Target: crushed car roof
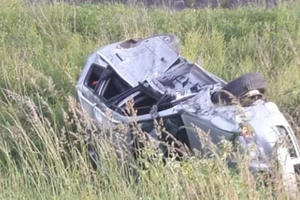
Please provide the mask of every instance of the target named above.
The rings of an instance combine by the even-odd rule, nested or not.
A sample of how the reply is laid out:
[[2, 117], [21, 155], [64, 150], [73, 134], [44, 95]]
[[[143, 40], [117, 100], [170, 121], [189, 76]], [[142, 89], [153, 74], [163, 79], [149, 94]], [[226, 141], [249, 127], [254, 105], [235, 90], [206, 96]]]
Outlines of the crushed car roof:
[[115, 72], [133, 87], [137, 86], [141, 82], [148, 79], [154, 79], [166, 72], [169, 67], [179, 59], [178, 41], [179, 41], [177, 37], [172, 35], [159, 35], [143, 39], [138, 39], [136, 40], [132, 39], [106, 46], [98, 50], [97, 53], [113, 68]]

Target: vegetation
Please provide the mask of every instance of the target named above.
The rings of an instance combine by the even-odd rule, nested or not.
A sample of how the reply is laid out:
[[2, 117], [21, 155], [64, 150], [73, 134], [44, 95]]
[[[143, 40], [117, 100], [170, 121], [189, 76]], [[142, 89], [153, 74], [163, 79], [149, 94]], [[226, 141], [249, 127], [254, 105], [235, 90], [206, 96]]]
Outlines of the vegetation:
[[[247, 168], [247, 159], [243, 158], [236, 168], [228, 168], [226, 162], [228, 156], [232, 156], [231, 145], [225, 142], [219, 145], [223, 151], [213, 151], [214, 157], [201, 159], [196, 155], [185, 158], [179, 162], [171, 158], [163, 160], [158, 152], [152, 157], [154, 149], [144, 150], [145, 155], [140, 164], [129, 157], [117, 155], [114, 150], [115, 144], [108, 135], [118, 135], [122, 139], [125, 127], [120, 127], [116, 130], [104, 130], [94, 125], [78, 107], [75, 100], [75, 84], [88, 54], [102, 45], [132, 37], [145, 37], [153, 34], [166, 33], [176, 34], [182, 42], [182, 54], [192, 61], [196, 62], [226, 80], [230, 80], [246, 72], [258, 71], [266, 77], [269, 86], [267, 97], [279, 105], [293, 125], [299, 136], [300, 117], [300, 3], [281, 4], [269, 11], [262, 8], [214, 9], [188, 10], [173, 12], [160, 9], [151, 10], [115, 4], [84, 5], [73, 5], [65, 3], [41, 4], [32, 5], [20, 0], [0, 0], [0, 199], [258, 199], [289, 198], [283, 189], [279, 178], [269, 180], [272, 184], [264, 184], [254, 179]], [[98, 146], [102, 165], [94, 171], [87, 156], [86, 138], [93, 136]], [[127, 156], [124, 149], [121, 154]], [[212, 149], [216, 148], [208, 142]]]

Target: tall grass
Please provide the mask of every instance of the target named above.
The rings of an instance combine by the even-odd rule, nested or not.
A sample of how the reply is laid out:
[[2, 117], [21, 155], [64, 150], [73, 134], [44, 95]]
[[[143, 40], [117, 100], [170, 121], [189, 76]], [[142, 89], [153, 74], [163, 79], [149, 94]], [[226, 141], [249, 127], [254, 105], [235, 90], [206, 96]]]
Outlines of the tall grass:
[[[173, 159], [162, 159], [160, 154], [152, 155], [154, 150], [150, 147], [145, 153], [152, 157], [151, 162], [142, 156], [142, 166], [121, 150], [123, 157], [115, 151], [115, 142], [108, 135], [117, 135], [122, 138], [126, 125], [115, 130], [104, 130], [92, 123], [83, 111], [79, 109], [74, 99], [75, 93], [74, 88], [76, 80], [89, 53], [102, 45], [132, 37], [145, 37], [152, 34], [167, 33], [177, 34], [182, 42], [182, 54], [192, 61], [196, 62], [228, 81], [248, 71], [258, 71], [265, 75], [268, 82], [268, 98], [280, 105], [294, 123], [296, 127], [300, 125], [300, 54], [300, 26], [299, 3], [283, 4], [271, 10], [260, 8], [241, 8], [234, 10], [218, 9], [186, 10], [179, 12], [173, 12], [160, 9], [150, 10], [115, 4], [111, 5], [76, 5], [61, 3], [29, 5], [19, 0], [0, 0], [0, 199], [237, 199], [288, 198], [280, 183], [273, 183], [274, 187], [268, 187], [253, 178], [246, 167], [246, 159], [235, 168], [240, 172], [227, 168], [226, 159], [232, 152], [229, 144], [223, 144], [223, 150], [214, 153], [214, 158], [200, 159], [196, 156], [188, 157], [179, 162]], [[87, 138], [92, 139], [98, 145], [101, 165], [94, 171], [87, 156]]]

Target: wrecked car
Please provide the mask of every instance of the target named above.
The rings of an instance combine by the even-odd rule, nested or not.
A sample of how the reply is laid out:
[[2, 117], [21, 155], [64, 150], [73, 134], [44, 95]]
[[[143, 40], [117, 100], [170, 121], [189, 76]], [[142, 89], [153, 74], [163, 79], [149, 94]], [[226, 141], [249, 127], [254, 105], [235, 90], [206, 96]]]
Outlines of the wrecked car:
[[[131, 39], [104, 46], [90, 55], [78, 81], [76, 88], [79, 101], [82, 107], [95, 121], [104, 125], [123, 123], [128, 123], [133, 120], [140, 122], [142, 127], [152, 138], [157, 139], [154, 128], [148, 124], [158, 118], [164, 119], [165, 126], [170, 127], [169, 132], [176, 138], [187, 146], [190, 150], [201, 149], [201, 140], [193, 127], [198, 127], [209, 134], [212, 140], [216, 144], [224, 139], [232, 141], [248, 152], [251, 159], [249, 168], [255, 172], [268, 171], [270, 167], [270, 162], [276, 154], [276, 159], [282, 166], [284, 180], [295, 190], [297, 186], [296, 176], [300, 169], [300, 151], [298, 142], [290, 125], [274, 103], [267, 101], [264, 96], [266, 89], [266, 82], [263, 76], [257, 73], [248, 73], [228, 83], [196, 64], [190, 62], [179, 54], [179, 39], [173, 35], [166, 34], [153, 36], [143, 39]], [[136, 115], [132, 116], [125, 112], [126, 104], [133, 99], [134, 103], [133, 107], [136, 111]], [[253, 144], [258, 148], [250, 148]], [[286, 142], [281, 142], [284, 137]], [[106, 116], [109, 110], [110, 116]]]

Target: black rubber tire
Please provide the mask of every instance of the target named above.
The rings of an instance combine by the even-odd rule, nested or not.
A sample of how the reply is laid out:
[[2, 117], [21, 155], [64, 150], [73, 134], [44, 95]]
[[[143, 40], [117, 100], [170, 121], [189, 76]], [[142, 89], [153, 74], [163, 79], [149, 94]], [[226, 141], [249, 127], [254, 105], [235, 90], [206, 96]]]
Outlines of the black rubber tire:
[[239, 98], [243, 96], [246, 93], [251, 90], [258, 90], [263, 94], [265, 93], [267, 86], [266, 80], [264, 78], [261, 74], [254, 72], [249, 72], [251, 73], [247, 73], [242, 76], [238, 78], [233, 80], [223, 87], [223, 90], [225, 90], [229, 92], [235, 96]]

